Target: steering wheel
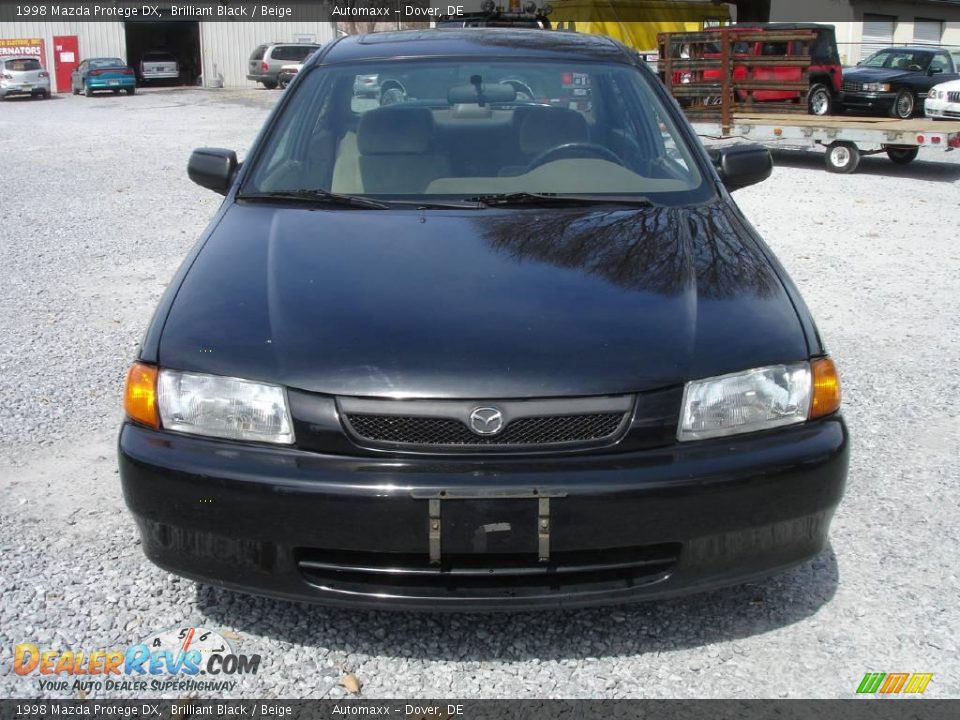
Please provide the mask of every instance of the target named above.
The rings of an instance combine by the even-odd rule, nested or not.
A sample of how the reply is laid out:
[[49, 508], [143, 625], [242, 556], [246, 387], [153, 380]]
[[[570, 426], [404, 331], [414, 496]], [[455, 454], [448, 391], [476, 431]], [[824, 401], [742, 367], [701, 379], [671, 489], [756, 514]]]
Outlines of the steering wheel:
[[586, 158], [596, 158], [610, 161], [623, 167], [623, 162], [609, 149], [599, 144], [587, 142], [570, 142], [555, 146], [543, 151], [534, 157], [525, 168], [524, 173], [529, 172], [549, 162], [561, 159]]

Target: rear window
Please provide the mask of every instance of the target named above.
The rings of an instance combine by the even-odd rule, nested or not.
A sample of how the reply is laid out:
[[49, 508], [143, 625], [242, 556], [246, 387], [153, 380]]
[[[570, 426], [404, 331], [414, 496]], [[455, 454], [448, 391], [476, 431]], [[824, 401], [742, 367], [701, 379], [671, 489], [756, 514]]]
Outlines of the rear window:
[[257, 47], [256, 47], [250, 57], [251, 60], [261, 60], [265, 53], [267, 45], [262, 45]]
[[39, 70], [41, 69], [41, 65], [38, 59], [30, 58], [20, 59], [6, 60], [5, 65], [6, 69], [12, 71], [28, 71]]
[[270, 56], [276, 60], [287, 60], [302, 61], [316, 49], [316, 46], [309, 45], [305, 46], [297, 45], [285, 45], [275, 47]]
[[122, 67], [126, 64], [121, 60], [117, 58], [102, 58], [90, 60], [90, 68]]
[[175, 57], [168, 53], [145, 53], [142, 60], [146, 62], [176, 62]]

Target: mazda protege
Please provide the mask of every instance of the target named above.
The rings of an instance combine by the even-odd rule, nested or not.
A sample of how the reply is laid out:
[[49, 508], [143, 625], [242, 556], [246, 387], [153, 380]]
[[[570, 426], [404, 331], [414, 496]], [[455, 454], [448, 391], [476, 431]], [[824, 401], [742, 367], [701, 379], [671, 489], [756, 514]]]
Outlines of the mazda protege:
[[[178, 575], [245, 592], [348, 606], [467, 611], [621, 603], [735, 584], [781, 571], [820, 553], [845, 484], [848, 450], [837, 371], [795, 286], [728, 193], [768, 177], [773, 165], [765, 148], [733, 144], [708, 153], [660, 82], [634, 52], [608, 38], [538, 30], [450, 29], [343, 37], [311, 56], [281, 99], [241, 165], [233, 151], [208, 147], [192, 153], [187, 171], [194, 181], [226, 198], [168, 287], [128, 374], [119, 455], [124, 493], [150, 560]], [[357, 93], [357, 78], [374, 75], [392, 90], [375, 97]]]

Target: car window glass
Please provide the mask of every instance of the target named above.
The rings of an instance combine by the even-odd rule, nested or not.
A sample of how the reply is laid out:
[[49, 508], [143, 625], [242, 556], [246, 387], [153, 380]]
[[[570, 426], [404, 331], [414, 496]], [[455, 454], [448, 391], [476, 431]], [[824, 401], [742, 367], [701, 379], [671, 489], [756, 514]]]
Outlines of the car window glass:
[[[599, 63], [474, 60], [389, 61], [315, 68], [298, 82], [296, 90], [252, 165], [242, 192], [281, 192], [313, 187], [343, 193], [401, 197], [454, 196], [518, 192], [637, 194], [672, 203], [713, 196], [670, 114], [649, 84], [653, 81], [632, 66]], [[374, 75], [373, 87], [360, 88]]]
[[266, 45], [262, 45], [255, 48], [250, 58], [252, 60], [261, 60], [264, 56], [266, 49]]
[[8, 60], [6, 63], [6, 69], [12, 71], [29, 71], [42, 69], [39, 60], [31, 58]]
[[762, 47], [762, 55], [767, 56], [783, 56], [787, 54], [787, 43], [783, 42], [777, 43], [764, 43]]
[[948, 54], [944, 52], [942, 53], [936, 53], [930, 63], [929, 69], [934, 71], [947, 72], [950, 70], [950, 60]]
[[114, 58], [104, 58], [102, 59], [97, 59], [89, 61], [89, 67], [94, 68], [121, 67], [125, 65], [120, 59]]

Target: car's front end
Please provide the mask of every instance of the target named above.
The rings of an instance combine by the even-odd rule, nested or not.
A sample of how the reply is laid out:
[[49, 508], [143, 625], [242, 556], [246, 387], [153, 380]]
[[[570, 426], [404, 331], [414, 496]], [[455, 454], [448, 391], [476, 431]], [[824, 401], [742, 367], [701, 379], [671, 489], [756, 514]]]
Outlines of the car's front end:
[[[351, 53], [386, 51], [345, 42], [345, 60], [307, 63], [239, 172], [233, 153], [201, 150], [190, 163], [191, 178], [228, 195], [221, 211], [166, 292], [128, 378], [119, 450], [122, 485], [149, 559], [177, 574], [252, 593], [332, 604], [429, 610], [505, 610], [609, 604], [695, 591], [751, 580], [800, 563], [821, 551], [845, 485], [848, 451], [837, 373], [796, 290], [763, 242], [732, 204], [691, 130], [650, 71], [607, 41], [478, 30], [430, 33], [473, 57], [441, 56], [418, 32], [399, 36], [397, 55], [350, 64]], [[445, 99], [370, 108], [351, 101], [357, 77], [388, 68], [423, 84], [453, 77]], [[589, 111], [539, 105], [496, 80], [506, 76], [563, 82], [573, 75], [592, 91]], [[623, 155], [587, 141], [586, 112], [603, 121], [633, 116]], [[718, 160], [729, 188], [755, 182], [770, 174], [768, 153], [724, 161]], [[510, 42], [534, 57], [512, 58]], [[504, 57], [488, 57], [487, 37]], [[345, 138], [327, 129], [350, 126]]]
[[926, 117], [934, 119], [960, 119], [960, 81], [952, 81], [934, 86], [928, 94], [924, 104], [924, 109]]
[[0, 64], [0, 98], [4, 98], [16, 96], [49, 97], [51, 90], [49, 73], [42, 67], [38, 59], [30, 57], [24, 58], [2, 58]]
[[891, 82], [882, 82], [873, 80], [862, 81], [852, 73], [844, 74], [840, 102], [845, 109], [866, 114], [888, 114], [895, 104], [897, 97], [897, 86]]

